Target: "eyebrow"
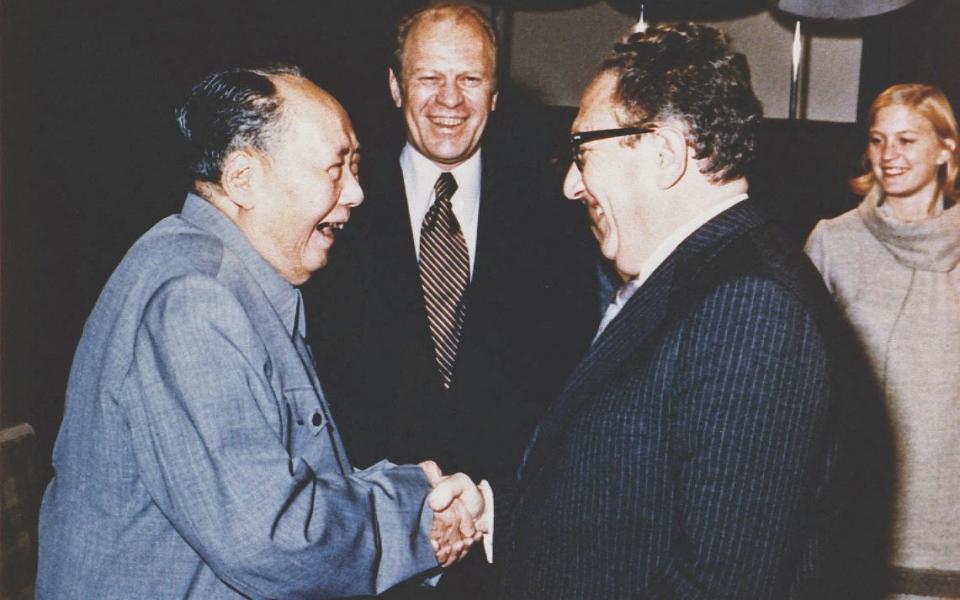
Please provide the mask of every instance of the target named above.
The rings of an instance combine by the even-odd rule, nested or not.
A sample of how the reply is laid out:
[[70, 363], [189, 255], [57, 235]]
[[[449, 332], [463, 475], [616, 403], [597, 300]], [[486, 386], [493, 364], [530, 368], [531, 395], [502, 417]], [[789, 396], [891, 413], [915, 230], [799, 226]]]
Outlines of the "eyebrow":
[[342, 158], [352, 153], [356, 155], [360, 153], [361, 148], [359, 144], [352, 148], [348, 145], [344, 145], [339, 148], [336, 153], [337, 156]]
[[[897, 135], [907, 133], [919, 134], [921, 132], [916, 129], [903, 129], [891, 132], [892, 135]], [[871, 135], [877, 134], [882, 135], [887, 135], [887, 133], [881, 130], [875, 129], [871, 129], [867, 132]]]

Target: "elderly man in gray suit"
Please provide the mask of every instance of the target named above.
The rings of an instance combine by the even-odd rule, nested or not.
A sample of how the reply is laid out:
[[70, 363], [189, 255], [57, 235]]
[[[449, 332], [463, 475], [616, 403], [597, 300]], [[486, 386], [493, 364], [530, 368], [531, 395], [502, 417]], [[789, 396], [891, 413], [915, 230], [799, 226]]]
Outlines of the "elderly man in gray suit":
[[40, 558], [37, 588], [39, 598], [327, 598], [378, 593], [406, 579], [427, 574], [461, 556], [483, 529], [484, 494], [463, 474], [443, 478], [435, 464], [398, 466], [382, 462], [360, 472], [351, 466], [318, 381], [304, 336], [305, 326], [299, 286], [326, 263], [328, 250], [363, 195], [357, 179], [358, 145], [347, 114], [334, 98], [290, 68], [230, 71], [213, 74], [197, 85], [178, 116], [191, 153], [195, 192], [188, 195], [182, 213], [159, 222], [134, 245], [110, 279], [88, 321], [73, 364], [63, 422], [54, 453], [55, 477], [44, 496], [40, 525]]

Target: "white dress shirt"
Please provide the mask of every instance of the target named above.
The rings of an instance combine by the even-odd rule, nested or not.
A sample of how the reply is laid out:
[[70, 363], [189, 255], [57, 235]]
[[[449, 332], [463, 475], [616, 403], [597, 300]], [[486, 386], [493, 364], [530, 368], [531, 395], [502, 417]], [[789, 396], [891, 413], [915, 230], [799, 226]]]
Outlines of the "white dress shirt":
[[[434, 186], [438, 178], [443, 171], [408, 143], [402, 149], [399, 159], [403, 177], [411, 228], [416, 252], [419, 259], [420, 230], [423, 220], [434, 200]], [[450, 171], [457, 182], [457, 190], [451, 199], [452, 209], [462, 229], [467, 246], [471, 277], [474, 269], [476, 251], [481, 181], [481, 153], [479, 149], [474, 155]]]
[[594, 339], [596, 341], [609, 323], [613, 320], [623, 307], [656, 269], [691, 235], [702, 226], [718, 215], [742, 201], [748, 198], [748, 194], [742, 193], [720, 202], [699, 214], [675, 230], [657, 246], [647, 259], [643, 262], [637, 276], [626, 282], [617, 292], [612, 302], [608, 305]]

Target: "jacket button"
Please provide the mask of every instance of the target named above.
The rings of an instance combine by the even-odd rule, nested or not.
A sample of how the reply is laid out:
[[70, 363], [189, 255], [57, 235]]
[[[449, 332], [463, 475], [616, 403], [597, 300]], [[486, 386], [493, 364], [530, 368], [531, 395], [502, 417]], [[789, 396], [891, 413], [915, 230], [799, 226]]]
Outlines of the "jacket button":
[[312, 417], [312, 422], [313, 426], [318, 427], [320, 426], [322, 422], [322, 418], [320, 414], [321, 413], [314, 413]]

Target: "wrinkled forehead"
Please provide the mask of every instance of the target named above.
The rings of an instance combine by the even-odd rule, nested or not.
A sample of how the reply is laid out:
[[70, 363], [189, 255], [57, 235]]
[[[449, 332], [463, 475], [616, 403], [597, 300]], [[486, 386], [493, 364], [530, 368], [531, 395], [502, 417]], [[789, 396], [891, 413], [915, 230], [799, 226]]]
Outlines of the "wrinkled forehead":
[[617, 79], [615, 75], [609, 72], [603, 72], [592, 81], [584, 92], [577, 115], [572, 126], [572, 131], [586, 131], [619, 127], [622, 109], [616, 98], [616, 89]]
[[443, 50], [458, 53], [464, 56], [474, 53], [483, 55], [487, 63], [483, 66], [492, 68], [495, 60], [495, 48], [482, 24], [469, 14], [458, 15], [441, 13], [437, 15], [427, 15], [413, 25], [407, 35], [402, 49], [401, 66], [405, 69], [410, 67], [409, 63], [414, 53], [420, 54], [426, 51], [431, 53]]

